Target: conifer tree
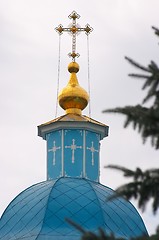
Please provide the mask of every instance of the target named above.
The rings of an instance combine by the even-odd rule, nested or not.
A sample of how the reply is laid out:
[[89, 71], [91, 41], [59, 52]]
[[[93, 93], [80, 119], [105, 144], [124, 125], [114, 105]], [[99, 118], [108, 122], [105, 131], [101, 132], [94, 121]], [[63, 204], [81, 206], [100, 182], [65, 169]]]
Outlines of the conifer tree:
[[[134, 129], [138, 129], [138, 130], [142, 137], [144, 144], [147, 139], [147, 138], [151, 138], [151, 142], [153, 147], [154, 147], [159, 150], [159, 69], [156, 63], [153, 61], [146, 67], [143, 66], [131, 59], [127, 57], [125, 57], [126, 60], [135, 67], [144, 72], [144, 74], [129, 74], [130, 77], [144, 79], [145, 81], [142, 89], [144, 90], [148, 87], [148, 92], [145, 98], [143, 99], [142, 104], [139, 104], [135, 106], [131, 106], [119, 107], [112, 109], [105, 110], [102, 112], [107, 113], [118, 113], [126, 115], [126, 120], [124, 125], [125, 129], [131, 122], [133, 125]], [[145, 107], [144, 104], [148, 102], [151, 99], [153, 99], [153, 103], [151, 107]]]
[[[136, 128], [141, 135], [144, 143], [150, 137], [152, 145], [155, 149], [159, 149], [159, 69], [156, 63], [153, 61], [146, 67], [142, 65], [127, 57], [126, 56], [126, 60], [136, 68], [144, 72], [140, 74], [129, 74], [130, 77], [144, 79], [143, 90], [148, 89], [146, 96], [143, 100], [142, 103], [135, 106], [131, 106], [119, 107], [112, 109], [104, 110], [103, 113], [118, 113], [126, 115], [126, 119], [124, 127], [127, 127], [131, 122], [135, 130]], [[159, 206], [159, 169], [150, 169], [143, 172], [139, 167], [134, 171], [127, 169], [123, 167], [114, 165], [111, 165], [107, 167], [122, 171], [126, 177], [133, 177], [133, 182], [126, 184], [122, 186], [117, 189], [117, 195], [124, 195], [128, 199], [133, 197], [138, 200], [139, 208], [145, 209], [146, 204], [152, 197], [153, 201], [153, 212], [155, 213]], [[149, 100], [153, 100], [152, 105], [149, 107], [144, 106]], [[153, 27], [157, 36], [159, 36], [159, 29]]]
[[[123, 114], [127, 117], [124, 125], [125, 129], [129, 124], [132, 124], [134, 129], [138, 131], [142, 138], [144, 143], [150, 137], [152, 146], [157, 150], [159, 149], [159, 68], [157, 64], [153, 61], [146, 67], [127, 57], [125, 58], [128, 62], [137, 69], [143, 73], [129, 74], [130, 77], [136, 78], [144, 80], [144, 83], [142, 88], [143, 90], [148, 89], [147, 93], [141, 104], [134, 106], [116, 107], [118, 108], [104, 110], [103, 113], [118, 113]], [[144, 210], [146, 205], [150, 199], [153, 199], [152, 204], [154, 215], [159, 207], [159, 169], [149, 169], [143, 172], [142, 169], [138, 168], [134, 171], [120, 166], [114, 165], [110, 165], [106, 167], [118, 170], [123, 172], [125, 177], [132, 177], [133, 181], [120, 187], [116, 190], [116, 194], [112, 197], [123, 196], [129, 199], [133, 198], [137, 199], [139, 207]], [[159, 239], [159, 231], [153, 236], [148, 239]], [[159, 29], [155, 27], [151, 27], [155, 30], [155, 34], [159, 37]], [[151, 100], [152, 104], [150, 107], [146, 107], [145, 104], [150, 101]]]

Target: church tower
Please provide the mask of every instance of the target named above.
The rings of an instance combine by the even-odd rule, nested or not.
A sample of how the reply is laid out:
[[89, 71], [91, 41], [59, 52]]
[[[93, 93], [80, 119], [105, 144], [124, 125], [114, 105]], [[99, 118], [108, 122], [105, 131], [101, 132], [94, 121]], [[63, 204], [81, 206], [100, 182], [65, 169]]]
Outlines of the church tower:
[[56, 179], [62, 177], [70, 177], [85, 178], [94, 181], [99, 182], [99, 162], [100, 144], [100, 140], [101, 140], [108, 135], [108, 126], [98, 122], [86, 116], [82, 116], [82, 111], [86, 106], [88, 102], [89, 97], [86, 91], [79, 85], [76, 74], [79, 70], [79, 65], [75, 62], [71, 62], [68, 67], [68, 71], [70, 72], [70, 79], [67, 85], [61, 92], [59, 95], [59, 103], [62, 108], [65, 109], [66, 113], [65, 115], [51, 121], [47, 123], [43, 124], [38, 127], [38, 135], [47, 141], [47, 180]]
[[82, 234], [65, 220], [68, 219], [82, 226], [85, 230], [97, 233], [99, 228], [102, 228], [108, 235], [112, 233], [117, 237], [129, 239], [144, 235], [147, 235], [147, 231], [140, 215], [131, 203], [120, 197], [107, 202], [107, 199], [114, 194], [113, 190], [99, 183], [100, 155], [100, 141], [104, 138], [108, 136], [108, 126], [82, 114], [82, 110], [84, 110], [89, 102], [89, 96], [85, 89], [80, 86], [77, 77], [79, 66], [76, 59], [79, 54], [76, 51], [76, 37], [79, 32], [84, 32], [88, 34], [93, 30], [88, 24], [82, 29], [76, 22], [80, 16], [74, 11], [68, 16], [72, 21], [68, 28], [59, 25], [56, 29], [58, 33], [69, 32], [72, 36], [72, 52], [69, 54], [72, 60], [68, 67], [70, 78], [67, 85], [59, 94], [58, 98], [59, 104], [65, 111], [64, 115], [38, 126], [38, 136], [42, 137], [47, 143], [47, 180], [36, 184], [28, 188], [18, 195], [9, 205], [4, 212], [0, 221], [0, 239], [7, 240], [80, 240]]
[[73, 21], [66, 29], [60, 24], [55, 30], [61, 35], [64, 31], [70, 33], [72, 37], [72, 52], [68, 54], [72, 58], [72, 62], [68, 66], [68, 70], [70, 74], [70, 78], [67, 85], [59, 94], [58, 98], [59, 104], [65, 111], [65, 115], [47, 123], [43, 124], [38, 127], [38, 135], [47, 141], [47, 179], [49, 180], [61, 177], [73, 177], [84, 178], [98, 182], [99, 180], [99, 164], [100, 142], [104, 137], [108, 136], [108, 126], [105, 125], [94, 120], [89, 117], [82, 115], [82, 110], [84, 110], [88, 104], [89, 100], [89, 96], [85, 89], [80, 86], [77, 78], [77, 74], [79, 71], [79, 66], [75, 59], [80, 55], [76, 51], [76, 37], [78, 33], [84, 31], [87, 35], [93, 30], [88, 24], [82, 29], [76, 21], [80, 17], [74, 10], [68, 17]]

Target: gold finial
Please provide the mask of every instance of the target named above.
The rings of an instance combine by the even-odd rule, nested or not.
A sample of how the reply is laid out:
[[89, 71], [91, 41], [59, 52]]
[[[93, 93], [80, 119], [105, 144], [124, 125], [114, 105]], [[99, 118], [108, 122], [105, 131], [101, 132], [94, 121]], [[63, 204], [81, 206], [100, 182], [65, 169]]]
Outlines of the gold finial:
[[77, 114], [81, 115], [81, 110], [82, 110], [87, 106], [89, 99], [88, 93], [79, 85], [78, 80], [76, 74], [79, 70], [79, 65], [75, 62], [71, 62], [68, 66], [68, 71], [71, 73], [70, 78], [70, 79], [67, 85], [60, 93], [58, 97], [59, 101], [59, 105], [65, 110], [66, 110], [66, 113], [70, 113]]
[[79, 24], [76, 23], [76, 19], [79, 19], [80, 17], [80, 15], [78, 14], [74, 11], [68, 16], [71, 20], [72, 18], [72, 23], [70, 23], [70, 25], [66, 28], [64, 28], [61, 24], [57, 27], [54, 29], [61, 35], [64, 31], [70, 33], [72, 36], [72, 53], [69, 53], [69, 57], [72, 57], [72, 61], [75, 62], [75, 58], [80, 56], [79, 53], [76, 53], [76, 35], [83, 31], [84, 31], [86, 35], [89, 35], [92, 30], [93, 32], [93, 28], [88, 24], [85, 25], [85, 28], [81, 28]]
[[69, 56], [72, 57], [72, 62], [69, 64], [68, 69], [71, 75], [70, 74], [70, 79], [67, 85], [60, 93], [58, 97], [60, 107], [61, 106], [65, 111], [66, 109], [66, 113], [73, 113], [80, 114], [81, 116], [81, 112], [87, 105], [89, 100], [89, 96], [87, 92], [79, 85], [78, 80], [76, 74], [79, 70], [79, 65], [75, 62], [75, 58], [79, 56], [79, 55], [76, 51], [76, 35], [81, 32], [83, 31], [88, 35], [94, 29], [89, 26], [89, 24], [86, 24], [85, 28], [81, 28], [76, 22], [76, 19], [80, 19], [80, 15], [73, 11], [69, 16], [70, 19], [72, 19], [72, 23], [66, 28], [65, 28], [60, 24], [56, 29], [56, 30], [60, 35], [64, 32], [69, 32], [72, 36], [72, 53], [69, 53]]

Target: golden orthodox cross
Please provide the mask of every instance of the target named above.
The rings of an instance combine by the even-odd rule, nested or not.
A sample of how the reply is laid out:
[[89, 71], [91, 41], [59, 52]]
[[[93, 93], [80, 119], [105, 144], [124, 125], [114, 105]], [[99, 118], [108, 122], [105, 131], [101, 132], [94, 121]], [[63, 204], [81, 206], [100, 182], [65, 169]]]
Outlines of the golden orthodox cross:
[[72, 23], [70, 23], [70, 25], [66, 28], [64, 28], [61, 24], [57, 27], [55, 29], [60, 35], [64, 33], [62, 32], [67, 32], [71, 34], [72, 36], [72, 53], [69, 53], [69, 56], [72, 57], [72, 60], [75, 61], [75, 58], [80, 56], [79, 53], [76, 53], [76, 37], [79, 33], [83, 31], [88, 36], [93, 29], [89, 24], [86, 24], [84, 28], [80, 27], [80, 25], [76, 23], [76, 19], [79, 19], [80, 17], [81, 16], [74, 11], [68, 16], [71, 20], [72, 18]]

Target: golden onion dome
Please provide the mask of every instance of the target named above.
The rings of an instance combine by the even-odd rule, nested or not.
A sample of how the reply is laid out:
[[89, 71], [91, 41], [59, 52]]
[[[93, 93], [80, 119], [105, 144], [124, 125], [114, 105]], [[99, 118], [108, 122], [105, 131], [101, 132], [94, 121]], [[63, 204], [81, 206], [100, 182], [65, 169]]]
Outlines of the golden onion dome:
[[81, 114], [81, 110], [83, 110], [87, 105], [89, 100], [89, 96], [87, 92], [79, 85], [78, 80], [76, 74], [79, 70], [79, 65], [75, 62], [71, 62], [68, 66], [68, 71], [71, 73], [69, 81], [66, 87], [60, 92], [58, 98], [60, 107], [61, 106], [65, 111], [66, 109], [66, 113], [72, 113]]

